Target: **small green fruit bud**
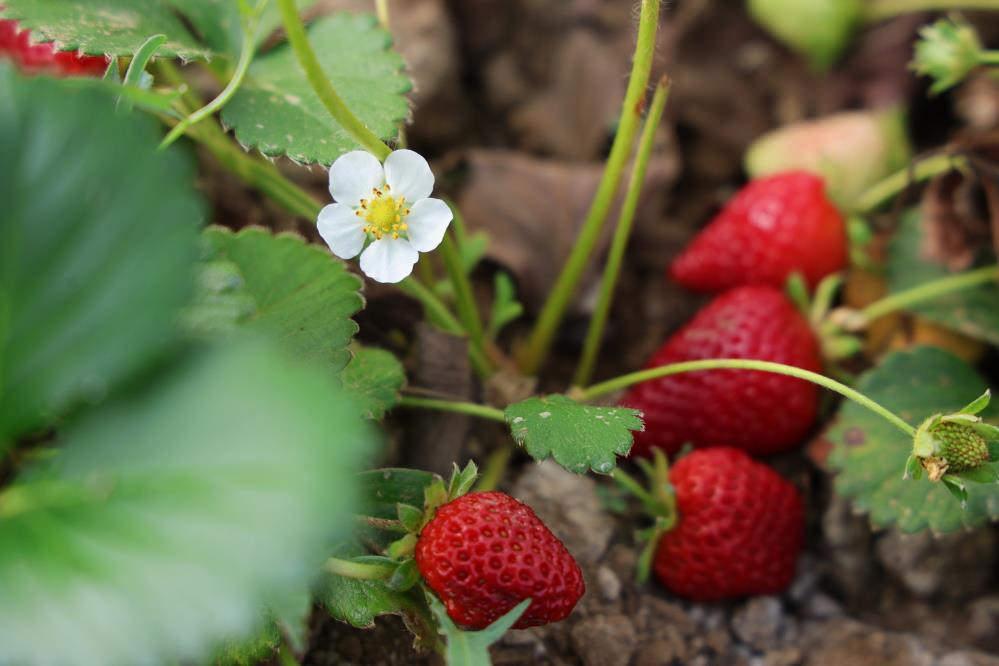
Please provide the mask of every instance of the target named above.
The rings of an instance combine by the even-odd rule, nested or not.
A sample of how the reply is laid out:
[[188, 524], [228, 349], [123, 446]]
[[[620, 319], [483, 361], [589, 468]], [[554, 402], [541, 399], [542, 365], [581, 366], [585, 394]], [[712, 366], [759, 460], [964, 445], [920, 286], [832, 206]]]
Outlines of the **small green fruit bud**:
[[959, 472], [974, 468], [988, 461], [989, 457], [988, 445], [984, 438], [969, 426], [954, 422], [942, 421], [932, 430], [932, 434], [943, 443], [939, 455], [947, 462], [949, 472]]
[[763, 135], [750, 146], [745, 158], [746, 170], [753, 179], [786, 170], [802, 169], [815, 173], [824, 179], [830, 197], [842, 207], [849, 208], [869, 187], [908, 164], [911, 151], [905, 128], [905, 116], [902, 110], [895, 108], [881, 111], [844, 112], [813, 120], [790, 124]]
[[814, 67], [820, 70], [825, 70], [834, 63], [849, 41], [862, 17], [863, 0], [748, 0], [748, 8], [755, 20], [792, 48], [808, 56]]
[[982, 47], [975, 29], [965, 22], [952, 18], [940, 20], [920, 31], [920, 39], [916, 45], [914, 58], [910, 66], [916, 73], [932, 78], [934, 82], [930, 89], [932, 94], [938, 94], [956, 85], [964, 79], [970, 71], [980, 64]]
[[956, 414], [947, 416], [937, 415], [929, 418], [918, 428], [914, 441], [913, 453], [927, 473], [929, 480], [939, 481], [947, 474], [954, 474], [974, 469], [988, 462], [990, 458], [988, 443], [976, 427], [981, 420], [971, 415]]

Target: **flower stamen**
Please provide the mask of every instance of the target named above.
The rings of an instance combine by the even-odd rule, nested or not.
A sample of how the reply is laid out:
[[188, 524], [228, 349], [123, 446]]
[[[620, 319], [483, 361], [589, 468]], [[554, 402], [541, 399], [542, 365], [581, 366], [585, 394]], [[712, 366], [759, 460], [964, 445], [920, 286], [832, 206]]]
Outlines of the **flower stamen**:
[[361, 230], [366, 234], [373, 236], [376, 240], [380, 240], [385, 236], [389, 236], [393, 239], [399, 239], [401, 233], [407, 231], [408, 227], [404, 222], [405, 217], [410, 213], [410, 209], [406, 207], [404, 197], [393, 197], [388, 194], [391, 188], [387, 184], [381, 188], [372, 188], [372, 199], [361, 199], [360, 208], [356, 210], [356, 215], [368, 223]]

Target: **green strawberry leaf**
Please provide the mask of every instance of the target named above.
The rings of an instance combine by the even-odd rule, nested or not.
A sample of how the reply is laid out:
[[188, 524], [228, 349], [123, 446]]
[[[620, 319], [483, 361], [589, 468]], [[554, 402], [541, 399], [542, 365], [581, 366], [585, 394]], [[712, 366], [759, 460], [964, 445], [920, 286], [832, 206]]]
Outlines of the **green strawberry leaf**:
[[[873, 524], [879, 527], [894, 525], [906, 533], [930, 528], [935, 532], [949, 532], [978, 525], [999, 517], [999, 485], [967, 484], [967, 509], [952, 497], [945, 484], [931, 482], [924, 476], [918, 480], [903, 478], [913, 441], [884, 420], [852, 402], [844, 402], [827, 434], [834, 447], [828, 462], [839, 472], [836, 481], [836, 491], [852, 500], [857, 508], [869, 514]], [[918, 347], [911, 350], [892, 353], [876, 367], [861, 376], [855, 388], [911, 423], [919, 423], [933, 414], [953, 412], [973, 401], [983, 390], [985, 382], [971, 367], [953, 355], [934, 347]], [[995, 422], [997, 414], [995, 408], [982, 411], [982, 418]], [[995, 469], [996, 463], [989, 463], [988, 467]]]
[[600, 407], [580, 404], [563, 395], [551, 395], [546, 397], [533, 397], [505, 408], [505, 417], [515, 441], [526, 449], [529, 455], [539, 461], [552, 456], [559, 465], [577, 474], [585, 473], [589, 469], [607, 475], [615, 468], [615, 456], [627, 455], [633, 443], [632, 431], [641, 431], [644, 427], [640, 412], [632, 409], [612, 407]]
[[235, 233], [219, 227], [212, 227], [203, 232], [208, 248], [208, 263], [201, 275], [199, 293], [193, 308], [187, 312], [186, 322], [197, 330], [210, 332], [239, 326], [268, 333], [280, 341], [291, 355], [304, 360], [320, 362], [335, 370], [341, 370], [351, 358], [347, 347], [358, 327], [351, 317], [364, 306], [360, 293], [361, 280], [349, 272], [344, 264], [319, 246], [309, 244], [295, 234], [272, 234], [263, 228], [249, 227]]
[[[286, 156], [300, 163], [330, 164], [343, 153], [360, 148], [349, 133], [332, 119], [328, 111], [313, 91], [289, 46], [284, 45], [255, 60], [241, 88], [223, 110], [222, 117], [225, 124], [233, 128], [240, 143], [270, 156]], [[374, 16], [337, 14], [317, 20], [309, 29], [310, 40], [327, 75], [347, 105], [376, 135], [387, 141], [394, 139], [409, 110], [405, 95], [413, 85], [402, 72], [404, 64], [400, 56], [390, 49], [391, 37], [379, 27]]]
[[[958, 291], [912, 307], [912, 311], [934, 322], [968, 336], [993, 344], [999, 344], [999, 309], [996, 305], [999, 301], [999, 285], [988, 284]], [[919, 211], [912, 211], [904, 217], [890, 245], [888, 267], [890, 291], [895, 292], [910, 288], [951, 274], [946, 268], [926, 258], [922, 250], [925, 239]]]
[[[361, 580], [337, 575], [330, 573], [325, 573], [319, 587], [317, 598], [334, 618], [358, 628], [371, 628], [378, 616], [389, 614], [402, 614], [416, 606], [416, 598], [408, 592], [394, 590], [388, 586], [386, 581], [378, 580]], [[368, 553], [359, 543], [351, 541], [343, 544], [333, 551], [332, 556], [343, 559], [351, 559]]]
[[426, 596], [432, 612], [438, 624], [439, 631], [446, 639], [445, 658], [448, 666], [491, 666], [491, 661], [488, 648], [502, 637], [517, 621], [530, 605], [531, 599], [525, 599], [504, 615], [481, 631], [464, 631], [457, 627], [448, 615], [442, 603], [432, 594], [427, 591]]
[[357, 465], [373, 450], [374, 437], [351, 401], [337, 392], [319, 370], [299, 366], [262, 344], [231, 340], [222, 347], [197, 350], [176, 361], [143, 387], [138, 385], [61, 430], [53, 454], [24, 470], [0, 495], [0, 642], [9, 663], [88, 664], [194, 663], [216, 651], [220, 642], [252, 637], [266, 609], [289, 609], [291, 599], [304, 595], [327, 554], [330, 539], [346, 537], [352, 527]]
[[366, 347], [355, 348], [353, 357], [340, 376], [343, 387], [362, 403], [362, 414], [368, 419], [381, 420], [387, 411], [398, 403], [399, 393], [405, 382], [405, 372], [400, 362], [389, 352], [381, 349]]
[[116, 115], [112, 96], [47, 79], [23, 79], [0, 63], [0, 149], [5, 172], [0, 181], [0, 378], [0, 455], [15, 436], [47, 425], [79, 403], [98, 401], [118, 383], [154, 361], [173, 341], [177, 311], [189, 298], [190, 267], [197, 255], [196, 233], [205, 209], [193, 188], [193, 165], [178, 151], [156, 152], [159, 130], [149, 117]]
[[419, 470], [400, 468], [383, 468], [364, 472], [359, 475], [359, 483], [361, 490], [361, 511], [364, 515], [377, 518], [393, 520], [398, 517], [398, 504], [423, 507], [425, 488], [441, 478], [434, 474]]

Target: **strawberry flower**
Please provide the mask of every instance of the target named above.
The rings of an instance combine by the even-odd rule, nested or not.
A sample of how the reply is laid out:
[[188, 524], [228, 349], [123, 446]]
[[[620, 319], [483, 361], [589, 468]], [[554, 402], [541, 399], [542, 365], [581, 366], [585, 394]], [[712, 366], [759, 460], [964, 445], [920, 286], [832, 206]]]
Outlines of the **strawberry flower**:
[[378, 282], [395, 283], [409, 276], [421, 252], [430, 252], [441, 243], [447, 228], [453, 217], [451, 210], [443, 200], [430, 198], [435, 179], [427, 161], [415, 151], [398, 149], [389, 155], [383, 165], [370, 153], [363, 151], [348, 152], [337, 159], [330, 169], [330, 191], [335, 203], [324, 207], [318, 216], [318, 231], [333, 253], [344, 260], [360, 255], [360, 267], [365, 274]]

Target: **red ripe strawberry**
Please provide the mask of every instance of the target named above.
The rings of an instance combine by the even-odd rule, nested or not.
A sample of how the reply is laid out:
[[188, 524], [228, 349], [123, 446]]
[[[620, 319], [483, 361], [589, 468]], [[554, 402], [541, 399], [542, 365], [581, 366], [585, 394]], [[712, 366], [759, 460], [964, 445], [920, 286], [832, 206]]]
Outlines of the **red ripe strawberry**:
[[528, 506], [507, 495], [497, 492], [481, 492], [464, 495], [438, 508], [434, 517], [422, 530], [415, 549], [415, 561], [425, 581], [443, 602], [450, 617], [458, 624], [475, 629], [484, 628], [528, 597], [534, 600], [514, 626], [524, 628], [561, 620], [568, 616], [584, 592], [584, 584], [581, 572], [573, 557]]
[[[818, 388], [811, 383], [780, 375], [748, 370], [713, 370], [680, 374], [647, 381], [633, 387], [620, 402], [644, 412], [645, 431], [636, 433], [633, 455], [649, 455], [651, 447], [658, 447], [672, 455], [688, 442], [697, 448], [724, 442], [759, 456], [788, 449], [801, 442], [815, 421], [818, 404]], [[648, 368], [684, 361], [715, 358], [743, 358], [777, 362], [819, 372], [822, 366], [818, 341], [806, 320], [783, 293], [769, 286], [743, 286], [724, 293], [705, 306], [689, 323], [670, 338], [647, 363]]]
[[52, 73], [68, 76], [101, 76], [106, 69], [108, 61], [105, 57], [83, 56], [71, 51], [55, 51], [53, 45], [48, 43], [33, 44], [29, 30], [19, 30], [15, 20], [0, 19], [0, 57], [6, 56], [12, 59], [23, 71], [31, 73]]
[[675, 493], [678, 523], [660, 539], [653, 566], [657, 578], [675, 594], [694, 600], [707, 601], [734, 597], [780, 593], [793, 579], [797, 557], [802, 546], [804, 523], [802, 503], [795, 487], [765, 465], [753, 460], [742, 451], [728, 447], [717, 447], [693, 452], [678, 461], [668, 474]]
[[843, 218], [826, 194], [824, 183], [818, 176], [802, 171], [790, 171], [752, 181], [743, 188], [672, 263], [669, 274], [681, 284], [694, 290], [711, 292], [747, 284], [768, 284], [782, 288], [789, 275], [796, 271], [801, 273], [812, 288], [825, 276], [843, 269], [847, 265], [848, 252], [846, 230]]

